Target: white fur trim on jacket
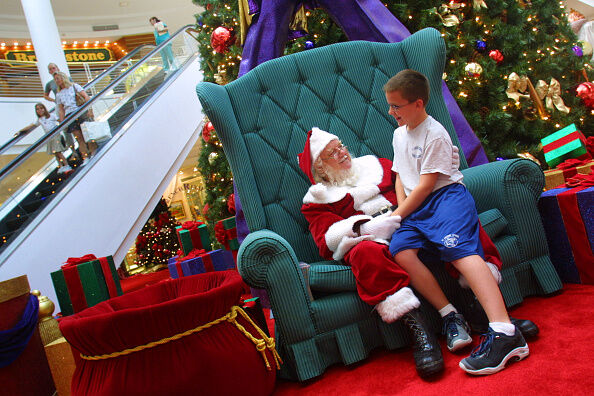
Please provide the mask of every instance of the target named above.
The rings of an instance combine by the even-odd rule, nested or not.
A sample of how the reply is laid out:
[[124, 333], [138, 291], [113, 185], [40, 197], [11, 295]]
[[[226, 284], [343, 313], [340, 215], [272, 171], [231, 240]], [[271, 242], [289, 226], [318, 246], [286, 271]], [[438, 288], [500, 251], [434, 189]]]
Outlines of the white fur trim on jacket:
[[414, 309], [420, 307], [420, 302], [411, 289], [407, 287], [404, 287], [395, 293], [389, 296], [383, 301], [379, 303], [376, 307], [378, 313], [384, 322], [388, 323], [392, 323], [399, 319], [404, 315]]
[[372, 217], [364, 215], [355, 215], [343, 220], [336, 222], [329, 227], [325, 234], [325, 241], [329, 250], [333, 252], [333, 258], [336, 260], [342, 259], [349, 250], [358, 243], [363, 240], [372, 240], [374, 237], [370, 235], [360, 236], [353, 231], [353, 225], [360, 220], [368, 220]]
[[[488, 262], [486, 262], [487, 265], [494, 277], [498, 285], [502, 282], [502, 277], [500, 272], [496, 265], [492, 263]], [[461, 287], [466, 289], [470, 287], [466, 278], [462, 275], [459, 276], [458, 282]]]

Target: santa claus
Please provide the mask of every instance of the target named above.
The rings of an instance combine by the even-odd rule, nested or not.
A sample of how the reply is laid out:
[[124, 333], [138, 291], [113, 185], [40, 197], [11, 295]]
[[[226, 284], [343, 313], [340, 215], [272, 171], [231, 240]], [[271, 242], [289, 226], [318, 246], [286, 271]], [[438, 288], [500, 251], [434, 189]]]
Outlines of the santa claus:
[[[388, 245], [392, 234], [400, 225], [400, 216], [388, 216], [396, 207], [397, 200], [394, 187], [395, 175], [391, 171], [392, 161], [370, 155], [353, 158], [337, 136], [314, 127], [308, 134], [304, 150], [299, 156], [299, 165], [312, 183], [303, 200], [302, 212], [309, 223], [309, 228], [323, 258], [341, 260], [351, 267], [356, 280], [358, 293], [362, 300], [375, 307], [384, 322], [391, 323], [402, 318], [412, 332], [417, 370], [421, 376], [430, 376], [443, 370], [443, 361], [440, 348], [433, 334], [429, 331], [422, 314], [418, 309], [420, 302], [409, 286], [409, 278], [406, 272], [397, 265], [389, 251]], [[480, 236], [486, 259], [495, 277], [500, 280], [501, 261], [494, 245], [481, 227]], [[458, 167], [458, 163], [453, 163], [453, 167]]]

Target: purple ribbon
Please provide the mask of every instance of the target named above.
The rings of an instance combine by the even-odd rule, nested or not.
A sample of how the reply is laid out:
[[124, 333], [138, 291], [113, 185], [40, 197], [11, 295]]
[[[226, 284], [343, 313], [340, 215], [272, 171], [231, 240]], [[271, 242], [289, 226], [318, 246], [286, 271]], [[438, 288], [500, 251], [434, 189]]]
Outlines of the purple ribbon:
[[31, 294], [21, 319], [15, 326], [8, 330], [0, 331], [0, 368], [6, 367], [14, 362], [21, 354], [26, 347], [37, 326], [38, 313], [39, 305], [37, 296]]

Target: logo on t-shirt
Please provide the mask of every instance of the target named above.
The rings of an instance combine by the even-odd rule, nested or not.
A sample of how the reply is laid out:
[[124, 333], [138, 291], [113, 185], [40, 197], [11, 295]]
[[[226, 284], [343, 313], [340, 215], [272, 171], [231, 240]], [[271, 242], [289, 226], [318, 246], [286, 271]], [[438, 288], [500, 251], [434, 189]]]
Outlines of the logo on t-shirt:
[[423, 148], [420, 146], [415, 146], [412, 150], [412, 157], [417, 159], [422, 157], [423, 152]]
[[455, 234], [449, 234], [442, 238], [442, 242], [445, 247], [450, 248], [456, 247], [459, 241], [459, 235]]

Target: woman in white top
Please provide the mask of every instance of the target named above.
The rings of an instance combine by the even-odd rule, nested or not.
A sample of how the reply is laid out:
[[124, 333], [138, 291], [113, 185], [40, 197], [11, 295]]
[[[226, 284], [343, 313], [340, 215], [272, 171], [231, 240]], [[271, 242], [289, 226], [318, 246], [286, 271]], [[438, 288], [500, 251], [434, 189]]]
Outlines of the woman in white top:
[[[89, 100], [89, 96], [81, 86], [75, 83], [70, 82], [67, 75], [64, 73], [59, 71], [54, 74], [54, 79], [58, 87], [58, 91], [56, 95], [56, 107], [58, 111], [59, 121], [62, 122], [67, 115], [79, 109], [76, 103], [76, 93], [80, 92], [84, 98], [85, 102]], [[83, 166], [88, 162], [89, 155], [94, 155], [90, 151], [85, 141], [82, 133], [80, 124], [85, 121], [85, 116], [80, 116], [69, 124], [66, 131], [66, 135], [73, 134], [79, 145], [79, 149], [84, 157]]]
[[[55, 155], [59, 165], [58, 173], [63, 173], [72, 171], [63, 153], [68, 147], [71, 147], [74, 153], [74, 142], [71, 135], [67, 134], [65, 139], [61, 132], [58, 132], [47, 142], [47, 153]], [[36, 103], [35, 108], [35, 113], [38, 118], [36, 122], [18, 131], [16, 135], [26, 134], [40, 125], [47, 134], [49, 132], [58, 125], [58, 117], [54, 114], [50, 114], [44, 104], [40, 103]]]

